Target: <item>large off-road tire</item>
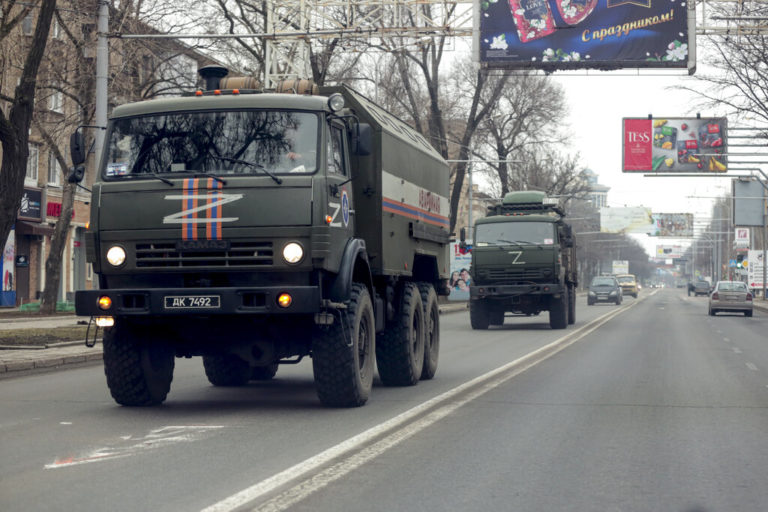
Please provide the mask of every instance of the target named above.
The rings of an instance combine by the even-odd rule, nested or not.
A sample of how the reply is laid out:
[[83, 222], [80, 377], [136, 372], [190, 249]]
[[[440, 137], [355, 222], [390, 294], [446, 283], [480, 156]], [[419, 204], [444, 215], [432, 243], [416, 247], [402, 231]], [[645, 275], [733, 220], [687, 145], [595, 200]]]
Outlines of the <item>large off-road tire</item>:
[[424, 360], [420, 380], [428, 380], [433, 378], [437, 371], [440, 345], [439, 310], [437, 296], [433, 286], [428, 283], [419, 283], [418, 285], [421, 296], [423, 306], [425, 322], [425, 341]]
[[250, 380], [263, 381], [272, 380], [270, 379], [274, 378], [278, 370], [279, 364], [277, 363], [273, 363], [266, 366], [251, 367], [251, 373]]
[[354, 283], [346, 311], [341, 309], [331, 326], [315, 326], [312, 343], [312, 355], [315, 386], [320, 401], [326, 406], [345, 407], [356, 407], [365, 404], [370, 394], [375, 369], [374, 356], [376, 348], [374, 311], [368, 289], [360, 283]]
[[550, 306], [549, 317], [549, 321], [551, 329], [565, 329], [568, 324], [568, 294], [566, 290], [563, 294], [562, 292], [559, 299], [552, 299]]
[[398, 308], [394, 320], [387, 325], [376, 347], [376, 359], [379, 375], [383, 384], [390, 386], [404, 386], [415, 385], [420, 379], [424, 363], [425, 343], [425, 324], [421, 296], [415, 283], [405, 283], [400, 293]]
[[249, 382], [251, 374], [251, 370], [250, 366], [247, 362], [240, 358], [230, 354], [218, 356], [203, 356], [203, 363], [206, 375], [210, 383], [216, 386], [232, 387], [243, 386]]
[[499, 310], [500, 309], [495, 309], [490, 312], [489, 317], [489, 325], [500, 326], [504, 324], [505, 313], [503, 309]]
[[489, 306], [482, 300], [470, 300], [470, 320], [472, 329], [479, 330], [484, 330], [488, 329], [490, 322]]
[[105, 330], [103, 338], [103, 353], [104, 369], [110, 393], [117, 403], [127, 406], [147, 406], [160, 404], [165, 400], [170, 389], [175, 364], [173, 348], [157, 339], [151, 332], [145, 331], [118, 320], [113, 327]]
[[575, 286], [571, 285], [572, 286], [568, 286], [568, 297], [569, 301], [568, 306], [568, 324], [571, 325], [575, 324], [576, 318], [576, 297]]

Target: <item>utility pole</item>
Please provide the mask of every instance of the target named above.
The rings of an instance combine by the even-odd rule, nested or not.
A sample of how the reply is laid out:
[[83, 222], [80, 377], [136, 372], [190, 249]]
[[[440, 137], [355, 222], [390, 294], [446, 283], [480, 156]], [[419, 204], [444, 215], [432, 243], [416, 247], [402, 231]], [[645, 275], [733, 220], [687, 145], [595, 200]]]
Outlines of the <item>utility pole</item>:
[[97, 27], [96, 75], [95, 114], [95, 123], [98, 128], [95, 135], [95, 140], [94, 149], [97, 165], [101, 158], [104, 144], [105, 131], [107, 122], [108, 88], [108, 72], [109, 60], [108, 39], [107, 39], [109, 28], [109, 6], [107, 0], [99, 0]]

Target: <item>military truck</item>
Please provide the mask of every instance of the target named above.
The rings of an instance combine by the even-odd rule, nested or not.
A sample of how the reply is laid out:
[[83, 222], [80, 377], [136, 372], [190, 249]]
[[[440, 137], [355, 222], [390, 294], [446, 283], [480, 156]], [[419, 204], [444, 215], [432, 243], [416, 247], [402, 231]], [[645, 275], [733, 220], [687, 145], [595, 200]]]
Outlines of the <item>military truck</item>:
[[[548, 311], [551, 329], [562, 329], [575, 322], [575, 291], [577, 280], [574, 252], [574, 238], [571, 227], [563, 221], [565, 213], [557, 204], [557, 200], [537, 191], [518, 191], [508, 193], [500, 203], [489, 207], [487, 216], [475, 221], [471, 261], [470, 316], [472, 329], [486, 329], [491, 325], [502, 325], [506, 314], [537, 315], [542, 311]], [[460, 232], [461, 241], [466, 243], [466, 230]]]
[[[253, 86], [253, 80], [227, 77], [225, 68], [202, 68], [206, 86], [192, 95], [139, 102], [115, 108], [107, 126], [105, 147], [93, 188], [90, 225], [86, 235], [87, 258], [98, 277], [98, 289], [76, 292], [76, 312], [103, 327], [104, 365], [108, 387], [117, 403], [133, 407], [163, 403], [170, 389], [176, 357], [202, 356], [205, 375], [214, 386], [237, 386], [274, 377], [280, 365], [296, 363], [310, 355], [318, 397], [326, 406], [360, 406], [368, 400], [376, 367], [384, 385], [408, 386], [436, 375], [439, 351], [439, 320], [437, 296], [447, 294], [448, 194], [449, 166], [418, 132], [348, 86], [320, 87], [300, 80], [268, 93]], [[76, 131], [70, 139], [75, 181], [82, 177], [83, 136]]]

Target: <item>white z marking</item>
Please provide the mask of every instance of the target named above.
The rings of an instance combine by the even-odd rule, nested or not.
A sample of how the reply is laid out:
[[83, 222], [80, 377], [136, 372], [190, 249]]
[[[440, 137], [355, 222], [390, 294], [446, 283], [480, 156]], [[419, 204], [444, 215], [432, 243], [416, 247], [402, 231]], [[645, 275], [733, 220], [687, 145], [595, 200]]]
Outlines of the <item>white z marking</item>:
[[[213, 202], [204, 204], [200, 206], [165, 216], [163, 219], [163, 224], [190, 224], [220, 222], [232, 222], [238, 220], [238, 217], [233, 217], [210, 219], [202, 217], [194, 218], [184, 218], [184, 216], [214, 208], [216, 206], [225, 204], [236, 201], [242, 198], [243, 194], [220, 194], [215, 196]], [[202, 195], [168, 195], [163, 198], [167, 200], [176, 200], [199, 199], [208, 201], [210, 196], [206, 194]]]
[[332, 220], [329, 225], [332, 227], [341, 227], [341, 221], [335, 221], [341, 209], [341, 204], [332, 202], [328, 202], [328, 206], [334, 209], [332, 216]]
[[522, 251], [509, 251], [508, 254], [513, 255], [515, 256], [512, 262], [512, 264], [524, 264], [525, 262], [523, 261], [519, 261], [520, 258], [522, 254]]

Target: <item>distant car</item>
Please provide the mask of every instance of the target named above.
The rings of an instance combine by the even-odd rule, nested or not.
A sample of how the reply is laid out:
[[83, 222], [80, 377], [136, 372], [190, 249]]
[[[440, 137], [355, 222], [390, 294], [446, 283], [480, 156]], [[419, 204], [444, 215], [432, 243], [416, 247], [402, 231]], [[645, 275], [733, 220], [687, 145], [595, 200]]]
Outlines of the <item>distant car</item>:
[[709, 307], [708, 312], [710, 316], [714, 316], [719, 312], [743, 312], [746, 317], [751, 317], [753, 314], [753, 296], [744, 282], [734, 281], [718, 281], [709, 297]]
[[620, 305], [623, 299], [622, 289], [615, 277], [611, 276], [599, 276], [594, 277], [589, 287], [587, 300], [589, 307], [599, 302], [605, 302], [614, 303]]
[[693, 290], [695, 296], [704, 295], [708, 295], [711, 290], [711, 286], [709, 282], [704, 280], [700, 280], [695, 282], [694, 281]]
[[630, 295], [636, 299], [638, 295], [638, 287], [635, 275], [629, 274], [622, 274], [616, 276], [617, 281], [618, 281], [624, 295]]

